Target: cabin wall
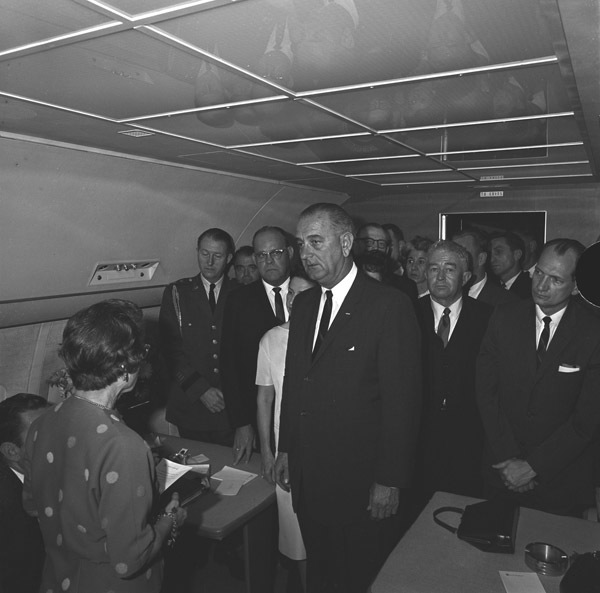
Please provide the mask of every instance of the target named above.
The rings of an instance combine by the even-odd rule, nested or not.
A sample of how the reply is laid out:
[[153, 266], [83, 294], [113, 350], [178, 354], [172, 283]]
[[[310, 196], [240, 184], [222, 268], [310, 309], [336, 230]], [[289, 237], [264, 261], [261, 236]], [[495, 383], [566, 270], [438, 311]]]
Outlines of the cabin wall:
[[[179, 278], [195, 275], [198, 271], [195, 247], [197, 235], [214, 225], [228, 230], [238, 245], [250, 243], [253, 233], [264, 224], [274, 224], [293, 231], [299, 212], [311, 203], [321, 201], [341, 203], [348, 199], [345, 194], [315, 190], [255, 179], [156, 163], [77, 148], [0, 137], [0, 400], [21, 390], [48, 395], [47, 379], [60, 365], [57, 350], [65, 320], [81, 308], [106, 298], [127, 298], [145, 308], [146, 317], [155, 320], [164, 285]], [[87, 287], [94, 265], [100, 261], [138, 260], [159, 257], [160, 265], [151, 282], [113, 285], [106, 287]]]
[[114, 295], [114, 284], [100, 294], [97, 287], [87, 287], [94, 265], [102, 261], [137, 260], [159, 257], [161, 266], [148, 284], [133, 283], [118, 285], [119, 294], [145, 307], [159, 304], [163, 286], [171, 281], [198, 273], [194, 242], [202, 231], [214, 226], [222, 227], [232, 235], [237, 245], [250, 243], [254, 231], [266, 224], [275, 224], [293, 230], [298, 213], [310, 203], [321, 201], [344, 202], [348, 197], [344, 194], [308, 189], [255, 179], [197, 170], [20, 140], [0, 138], [0, 201], [3, 207], [0, 222], [0, 328], [68, 317], [76, 310], [99, 299]]
[[466, 192], [427, 194], [389, 194], [375, 198], [363, 199], [355, 197], [345, 203], [344, 207], [358, 223], [371, 221], [383, 223], [391, 222], [396, 224], [402, 229], [407, 240], [418, 234], [435, 240], [439, 235], [439, 212], [487, 212], [541, 210], [547, 211], [547, 239], [565, 237], [577, 239], [587, 246], [596, 241], [600, 233], [600, 184], [588, 184], [543, 186], [520, 189], [504, 189], [504, 197], [481, 198], [478, 192]]

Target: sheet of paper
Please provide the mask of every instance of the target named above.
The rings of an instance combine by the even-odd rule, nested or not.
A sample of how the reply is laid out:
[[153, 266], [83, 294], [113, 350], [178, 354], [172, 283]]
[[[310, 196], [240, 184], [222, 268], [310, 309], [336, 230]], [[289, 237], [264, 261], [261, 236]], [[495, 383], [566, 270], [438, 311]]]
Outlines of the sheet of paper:
[[209, 462], [209, 458], [206, 455], [202, 454], [198, 454], [187, 459], [187, 464], [204, 464]]
[[164, 458], [156, 465], [156, 471], [159, 488], [159, 492], [162, 493], [178, 479], [193, 468], [190, 466], [182, 465]]
[[257, 474], [230, 467], [231, 466], [224, 466], [221, 470], [212, 476], [213, 478], [221, 480], [242, 481], [244, 485], [253, 479], [257, 476]]
[[211, 476], [217, 480], [221, 480], [221, 484], [217, 487], [216, 492], [226, 496], [235, 496], [244, 485], [253, 479], [258, 475], [253, 473], [226, 466], [222, 470]]
[[521, 572], [499, 571], [501, 579], [507, 593], [545, 593], [545, 590], [537, 574], [532, 572]]

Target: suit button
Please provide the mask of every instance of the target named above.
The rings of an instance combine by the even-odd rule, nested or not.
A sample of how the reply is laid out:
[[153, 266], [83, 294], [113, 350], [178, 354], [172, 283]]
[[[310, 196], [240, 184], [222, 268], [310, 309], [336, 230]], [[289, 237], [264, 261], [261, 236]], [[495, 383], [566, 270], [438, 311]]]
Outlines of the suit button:
[[307, 412], [303, 410], [303, 411], [300, 412], [300, 416], [305, 416], [309, 414]]
[[213, 354], [213, 359], [218, 359], [218, 354]]
[[219, 368], [214, 368], [213, 371], [215, 374], [219, 374], [220, 370], [219, 372]]
[[192, 323], [189, 323], [187, 324], [189, 328], [190, 327], [192, 326]]
[[217, 326], [216, 325], [212, 325], [211, 328], [213, 331], [217, 329]]
[[216, 345], [217, 343], [218, 345], [218, 341], [215, 339], [213, 339], [212, 342], [212, 344]]

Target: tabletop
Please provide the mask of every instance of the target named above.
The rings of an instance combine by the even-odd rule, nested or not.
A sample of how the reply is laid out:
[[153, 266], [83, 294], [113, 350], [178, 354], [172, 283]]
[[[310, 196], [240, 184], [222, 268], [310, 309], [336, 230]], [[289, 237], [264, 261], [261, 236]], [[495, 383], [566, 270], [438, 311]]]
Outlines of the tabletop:
[[[221, 540], [264, 509], [275, 503], [275, 488], [260, 476], [261, 455], [254, 452], [248, 464], [240, 463], [236, 468], [257, 474], [256, 478], [243, 486], [236, 496], [226, 496], [214, 492], [220, 481], [211, 479], [211, 491], [194, 500], [186, 507], [188, 512], [187, 524], [196, 526], [199, 534], [205, 537]], [[232, 448], [166, 435], [159, 435], [165, 452], [169, 454], [176, 452], [183, 447], [187, 448], [192, 456], [202, 453], [210, 459], [211, 475], [219, 471], [226, 465], [233, 467]]]
[[[575, 518], [559, 516], [521, 507], [514, 554], [505, 554], [484, 552], [461, 540], [454, 534], [434, 523], [432, 515], [437, 508], [445, 506], [463, 507], [481, 500], [442, 492], [437, 492], [390, 555], [371, 587], [371, 593], [506, 593], [498, 571], [532, 572], [524, 561], [524, 550], [527, 544], [534, 542], [543, 542], [557, 546], [570, 556], [574, 552], [582, 553], [600, 549], [600, 523]], [[539, 576], [546, 593], [559, 593], [560, 577]], [[456, 527], [461, 519], [458, 515], [447, 514], [442, 518]]]

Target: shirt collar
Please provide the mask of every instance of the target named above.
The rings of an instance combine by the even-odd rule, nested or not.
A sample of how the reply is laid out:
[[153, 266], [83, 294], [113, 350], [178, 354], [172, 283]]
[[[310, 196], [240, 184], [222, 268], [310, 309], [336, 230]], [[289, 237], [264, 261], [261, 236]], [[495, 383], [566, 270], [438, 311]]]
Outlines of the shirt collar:
[[486, 273], [483, 278], [479, 281], [473, 284], [469, 289], [468, 293], [470, 297], [476, 299], [479, 295], [483, 289], [486, 284], [488, 279]]
[[333, 298], [337, 303], [342, 303], [349, 291], [357, 275], [358, 270], [356, 264], [352, 263], [351, 269], [345, 277], [333, 287], [329, 289], [321, 286], [322, 294], [324, 294], [327, 290], [331, 290], [333, 294]]
[[[566, 304], [562, 309], [553, 314], [548, 316], [551, 318], [551, 325], [557, 326], [560, 322], [566, 310], [567, 306]], [[543, 325], [543, 318], [547, 316], [536, 303], [535, 307], [536, 313], [536, 318], [537, 322]]]
[[521, 271], [520, 270], [517, 274], [509, 279], [504, 283], [507, 290], [510, 289], [513, 284], [521, 273]]
[[224, 280], [224, 275], [216, 282], [212, 283], [205, 279], [203, 275], [201, 273], [200, 275], [201, 281], [204, 287], [206, 292], [208, 293], [210, 289], [210, 285], [213, 284], [215, 285], [215, 290], [219, 290]]
[[[289, 276], [286, 280], [279, 285], [281, 289], [281, 293], [287, 293], [290, 281], [290, 277]], [[269, 295], [275, 286], [268, 283], [263, 279], [261, 279], [262, 282], [265, 290]]]
[[[463, 298], [461, 297], [449, 306], [451, 319], [457, 319], [461, 311], [462, 307]], [[436, 319], [442, 316], [446, 306], [440, 304], [435, 301], [430, 294], [430, 299], [434, 315]]]

